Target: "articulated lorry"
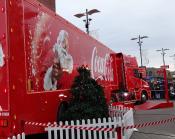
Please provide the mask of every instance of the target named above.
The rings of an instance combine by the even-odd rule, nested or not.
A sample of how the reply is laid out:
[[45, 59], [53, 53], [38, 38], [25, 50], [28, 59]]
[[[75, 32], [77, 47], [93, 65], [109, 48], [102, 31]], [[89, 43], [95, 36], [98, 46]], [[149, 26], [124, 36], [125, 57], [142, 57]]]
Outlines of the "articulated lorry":
[[103, 86], [107, 102], [116, 101], [146, 101], [150, 96], [150, 90], [148, 85], [141, 77], [137, 63], [134, 57], [124, 55], [120, 53], [116, 53], [98, 41], [94, 39], [58, 15], [48, 9], [41, 4], [34, 0], [1, 0], [0, 3], [0, 138], [5, 138], [23, 132], [27, 134], [34, 134], [44, 132], [44, 129], [38, 126], [26, 125], [25, 122], [29, 122], [44, 123], [57, 121], [65, 108], [69, 102], [71, 98], [70, 88], [77, 73], [76, 69], [82, 65], [86, 65], [90, 68], [92, 77], [98, 81]]

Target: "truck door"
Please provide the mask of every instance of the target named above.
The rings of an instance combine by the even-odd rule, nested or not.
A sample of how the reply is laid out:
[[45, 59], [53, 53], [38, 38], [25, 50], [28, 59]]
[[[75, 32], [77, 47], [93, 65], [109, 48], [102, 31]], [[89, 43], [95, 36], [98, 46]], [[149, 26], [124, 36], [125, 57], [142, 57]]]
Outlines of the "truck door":
[[136, 68], [134, 69], [133, 70], [134, 79], [136, 83], [135, 88], [138, 89], [142, 88], [142, 84], [140, 83], [142, 83], [140, 78], [141, 78], [140, 74], [141, 75], [139, 72], [139, 69]]

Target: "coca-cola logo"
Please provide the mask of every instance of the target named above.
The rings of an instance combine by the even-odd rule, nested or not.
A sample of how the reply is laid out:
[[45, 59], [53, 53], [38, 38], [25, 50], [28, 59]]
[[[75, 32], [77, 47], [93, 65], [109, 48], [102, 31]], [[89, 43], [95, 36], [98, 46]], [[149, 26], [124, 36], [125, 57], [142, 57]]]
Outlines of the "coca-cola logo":
[[91, 72], [92, 78], [96, 79], [100, 79], [98, 78], [102, 79], [100, 80], [113, 81], [113, 76], [112, 61], [112, 56], [111, 58], [109, 54], [105, 54], [105, 56], [103, 57], [99, 56], [98, 53], [97, 49], [95, 46], [92, 53], [91, 64]]

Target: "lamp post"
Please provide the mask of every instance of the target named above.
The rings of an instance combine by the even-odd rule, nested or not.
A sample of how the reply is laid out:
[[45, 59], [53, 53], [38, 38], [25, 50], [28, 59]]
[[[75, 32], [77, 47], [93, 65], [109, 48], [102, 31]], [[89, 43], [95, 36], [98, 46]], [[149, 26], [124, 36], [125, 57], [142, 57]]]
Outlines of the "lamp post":
[[143, 41], [141, 41], [142, 39], [147, 38], [149, 37], [147, 36], [142, 36], [138, 35], [140, 36], [136, 38], [131, 38], [131, 40], [138, 40], [138, 42], [137, 42], [139, 46], [140, 53], [140, 57], [141, 61], [140, 59], [141, 63], [141, 68], [143, 66], [142, 57], [142, 46], [141, 48]]
[[165, 51], [170, 50], [166, 48], [164, 49], [165, 48], [161, 48], [163, 49], [155, 50], [159, 52], [160, 50], [162, 55], [163, 61], [163, 66], [165, 66], [165, 53], [166, 55]]
[[167, 79], [166, 68], [168, 68], [165, 64], [165, 58], [164, 58], [166, 53], [164, 52], [170, 49], [164, 48], [166, 49], [163, 48], [159, 50], [155, 50], [159, 52], [160, 51], [163, 58], [163, 66], [162, 67], [164, 75], [164, 80], [165, 92], [165, 96], [167, 103], [169, 103], [169, 99], [168, 88], [168, 83]]
[[90, 21], [93, 19], [89, 18], [89, 15], [93, 15], [92, 14], [100, 12], [99, 10], [95, 9], [89, 10], [89, 12], [87, 8], [85, 12], [86, 13], [79, 13], [74, 15], [75, 17], [80, 18], [84, 16], [86, 16], [86, 19], [82, 21], [86, 22], [85, 23], [85, 26], [87, 34], [89, 34], [89, 29]]

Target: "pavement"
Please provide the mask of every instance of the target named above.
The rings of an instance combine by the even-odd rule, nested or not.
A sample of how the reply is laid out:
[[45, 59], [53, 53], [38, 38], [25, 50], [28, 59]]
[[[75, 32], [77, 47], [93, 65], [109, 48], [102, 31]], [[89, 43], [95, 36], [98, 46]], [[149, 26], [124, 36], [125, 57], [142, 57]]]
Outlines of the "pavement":
[[[175, 139], [175, 122], [172, 122], [168, 123], [156, 126], [151, 126], [142, 128], [138, 128], [138, 131], [135, 131], [131, 137], [130, 139]], [[145, 110], [140, 110], [135, 112], [134, 114], [134, 118], [135, 124], [143, 123], [147, 122], [156, 121], [167, 119], [175, 116], [175, 107], [171, 108], [163, 109]], [[174, 103], [175, 105], [175, 102]]]

